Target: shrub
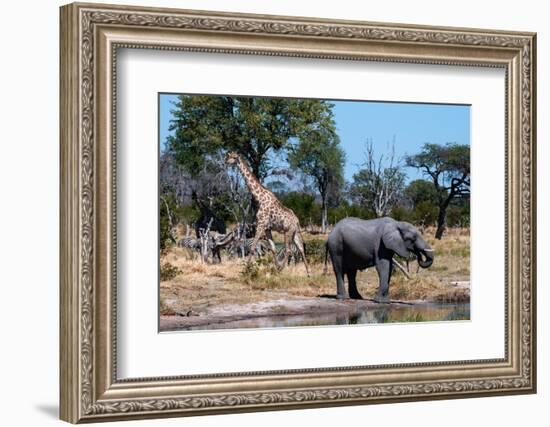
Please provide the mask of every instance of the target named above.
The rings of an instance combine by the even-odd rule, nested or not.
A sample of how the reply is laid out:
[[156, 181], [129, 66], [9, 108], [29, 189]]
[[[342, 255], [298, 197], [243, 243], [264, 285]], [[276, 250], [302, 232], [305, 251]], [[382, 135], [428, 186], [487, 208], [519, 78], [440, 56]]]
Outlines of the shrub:
[[411, 211], [403, 207], [397, 206], [392, 209], [391, 212], [390, 216], [394, 218], [395, 220], [399, 221], [403, 221], [414, 222], [414, 219], [412, 215]]
[[272, 257], [264, 257], [251, 261], [247, 261], [240, 272], [241, 281], [249, 285], [253, 285], [253, 288], [260, 286], [260, 289], [265, 288], [267, 281], [272, 280], [280, 276], [281, 271], [274, 263]]
[[470, 213], [469, 204], [465, 204], [464, 206], [450, 206], [447, 211], [447, 215], [446, 220], [448, 227], [468, 227], [470, 223]]
[[244, 265], [240, 273], [241, 278], [245, 283], [249, 284], [255, 281], [259, 278], [260, 274], [260, 266], [258, 262], [252, 261], [247, 261]]
[[182, 271], [178, 268], [168, 263], [165, 263], [160, 266], [160, 281], [167, 281], [172, 279], [182, 273]]
[[412, 217], [413, 221], [418, 224], [431, 225], [436, 223], [438, 215], [438, 208], [428, 202], [420, 202], [414, 209], [412, 213]]
[[320, 263], [324, 262], [325, 256], [325, 241], [321, 239], [312, 239], [305, 242], [305, 252], [307, 260], [311, 263]]

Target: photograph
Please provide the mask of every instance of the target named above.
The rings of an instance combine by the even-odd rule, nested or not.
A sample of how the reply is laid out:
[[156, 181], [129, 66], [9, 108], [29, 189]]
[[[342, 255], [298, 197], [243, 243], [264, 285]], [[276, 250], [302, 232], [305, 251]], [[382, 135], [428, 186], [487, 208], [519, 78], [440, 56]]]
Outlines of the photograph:
[[266, 97], [219, 94], [158, 93], [159, 164], [158, 171], [159, 283], [159, 332], [207, 330], [462, 321], [470, 321], [470, 105], [301, 98]]
[[[542, 407], [536, 399], [540, 354], [538, 301], [545, 300], [537, 287], [538, 222], [537, 187], [541, 187], [537, 165], [537, 136], [537, 77], [542, 62], [537, 23], [505, 8], [495, 21], [495, 3], [472, 15], [466, 7], [442, 14], [433, 6], [382, 10], [329, 4], [330, 9], [248, 7], [168, 4], [161, 6], [79, 3], [66, 4], [49, 17], [42, 6], [34, 14], [60, 31], [40, 31], [53, 42], [49, 49], [33, 49], [60, 73], [58, 86], [27, 79], [31, 94], [39, 87], [55, 92], [60, 120], [50, 117], [55, 108], [39, 108], [40, 135], [59, 133], [59, 147], [51, 151], [60, 167], [55, 178], [59, 194], [56, 226], [40, 228], [57, 234], [58, 253], [47, 249], [47, 268], [54, 266], [60, 281], [55, 303], [43, 304], [44, 298], [27, 299], [58, 311], [52, 322], [60, 348], [37, 366], [45, 373], [59, 373], [53, 385], [60, 419], [72, 423], [102, 422], [204, 416], [250, 417], [269, 416], [277, 426], [285, 412], [315, 414], [317, 408], [369, 405], [369, 417], [387, 422], [387, 403], [405, 419], [425, 419], [421, 401], [430, 401], [439, 421], [472, 398], [497, 397], [527, 402], [535, 421]], [[47, 170], [38, 180], [27, 173], [27, 189], [42, 184], [54, 161], [40, 155]], [[526, 411], [491, 410], [503, 420], [524, 420]], [[35, 204], [36, 195], [55, 201], [50, 190], [23, 194], [20, 186], [9, 186]], [[41, 399], [36, 411], [53, 413], [54, 407]], [[38, 61], [15, 55], [32, 71]], [[17, 202], [17, 214], [38, 212]], [[5, 155], [12, 165], [29, 155]], [[27, 253], [29, 244], [18, 235], [22, 248], [13, 254]], [[36, 371], [30, 377], [34, 383], [45, 383]], [[464, 405], [463, 413], [484, 418]], [[30, 98], [18, 96], [11, 109]], [[16, 381], [15, 388], [37, 389]], [[23, 405], [13, 413], [30, 413]]]

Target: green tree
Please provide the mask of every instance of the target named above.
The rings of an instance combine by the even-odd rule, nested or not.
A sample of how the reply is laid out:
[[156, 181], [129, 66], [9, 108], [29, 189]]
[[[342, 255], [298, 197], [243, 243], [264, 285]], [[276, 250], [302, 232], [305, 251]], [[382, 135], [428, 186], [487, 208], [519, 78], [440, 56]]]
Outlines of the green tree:
[[302, 225], [312, 222], [317, 222], [319, 215], [319, 206], [315, 202], [315, 196], [307, 193], [293, 191], [279, 196], [282, 203], [294, 212]]
[[335, 224], [342, 219], [349, 217], [354, 217], [364, 219], [372, 219], [376, 217], [373, 212], [362, 207], [356, 204], [352, 204], [345, 200], [344, 200], [337, 206], [329, 208], [328, 212], [328, 216], [331, 223]]
[[430, 177], [437, 194], [438, 209], [437, 226], [435, 237], [441, 240], [446, 224], [446, 215], [447, 209], [453, 200], [463, 198], [469, 198], [470, 192], [470, 146], [453, 143], [449, 143], [444, 145], [425, 143], [420, 153], [415, 155], [407, 156], [406, 161], [407, 166], [414, 167], [422, 170], [424, 174]]
[[321, 198], [321, 226], [323, 233], [326, 231], [328, 221], [327, 216], [329, 190], [335, 191], [343, 185], [343, 170], [345, 162], [345, 153], [340, 146], [340, 142], [336, 132], [334, 121], [331, 116], [325, 118], [318, 126], [307, 131], [302, 134], [297, 144], [289, 151], [288, 160], [291, 167], [300, 171], [313, 179], [316, 188]]
[[448, 207], [447, 218], [447, 224], [452, 227], [468, 227], [470, 222], [470, 206], [469, 202], [462, 202], [464, 203], [452, 204]]
[[418, 179], [410, 182], [407, 186], [403, 191], [403, 195], [413, 204], [413, 208], [417, 206], [422, 202], [426, 202], [431, 204], [437, 206], [438, 202], [438, 193], [433, 184], [429, 181], [422, 179]]
[[255, 175], [262, 181], [270, 173], [269, 152], [277, 152], [287, 147], [290, 138], [298, 137], [309, 128], [323, 121], [325, 117], [330, 115], [331, 103], [319, 100], [307, 100], [280, 98], [180, 95], [175, 103], [169, 128], [174, 133], [168, 139], [168, 148], [179, 164], [183, 165], [190, 174], [197, 175], [204, 169], [205, 163], [217, 160], [223, 152], [229, 150], [238, 152], [246, 159]]
[[428, 201], [425, 200], [420, 202], [416, 205], [412, 211], [412, 222], [424, 226], [432, 225], [436, 223], [438, 215], [438, 206]]

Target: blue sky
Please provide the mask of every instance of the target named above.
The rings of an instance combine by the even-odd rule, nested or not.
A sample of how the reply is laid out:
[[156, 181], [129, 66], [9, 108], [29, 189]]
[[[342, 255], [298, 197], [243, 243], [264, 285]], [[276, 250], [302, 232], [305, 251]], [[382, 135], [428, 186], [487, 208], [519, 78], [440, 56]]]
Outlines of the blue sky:
[[[331, 101], [334, 105], [333, 111], [342, 147], [346, 153], [345, 178], [350, 180], [363, 162], [366, 141], [371, 139], [377, 157], [387, 152], [394, 141], [396, 159], [419, 152], [425, 142], [443, 144], [450, 142], [470, 145], [470, 106], [462, 105], [405, 103], [362, 101]], [[169, 133], [168, 129], [171, 117], [170, 110], [174, 108], [171, 102], [175, 100], [177, 95], [161, 94], [159, 104], [159, 135], [162, 146]], [[408, 181], [422, 177], [421, 172], [411, 168], [406, 168]]]

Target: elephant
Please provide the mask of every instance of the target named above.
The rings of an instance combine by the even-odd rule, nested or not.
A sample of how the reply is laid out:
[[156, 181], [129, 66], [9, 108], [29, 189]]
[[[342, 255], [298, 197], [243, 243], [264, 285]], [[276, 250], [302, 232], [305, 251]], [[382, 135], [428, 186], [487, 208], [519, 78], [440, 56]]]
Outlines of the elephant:
[[[382, 303], [390, 302], [389, 297], [389, 283], [393, 268], [393, 256], [397, 254], [402, 257], [408, 258], [411, 253], [415, 255], [421, 268], [429, 268], [434, 260], [433, 249], [425, 242], [420, 233], [412, 224], [402, 221], [397, 221], [389, 217], [366, 220], [349, 217], [338, 222], [329, 235], [326, 243], [325, 264], [329, 253], [336, 278], [337, 292], [337, 299], [363, 299], [357, 289], [356, 280], [357, 271], [375, 266], [379, 277], [379, 287], [375, 301]], [[347, 275], [348, 280], [349, 296], [346, 292], [344, 284], [344, 274]]]

